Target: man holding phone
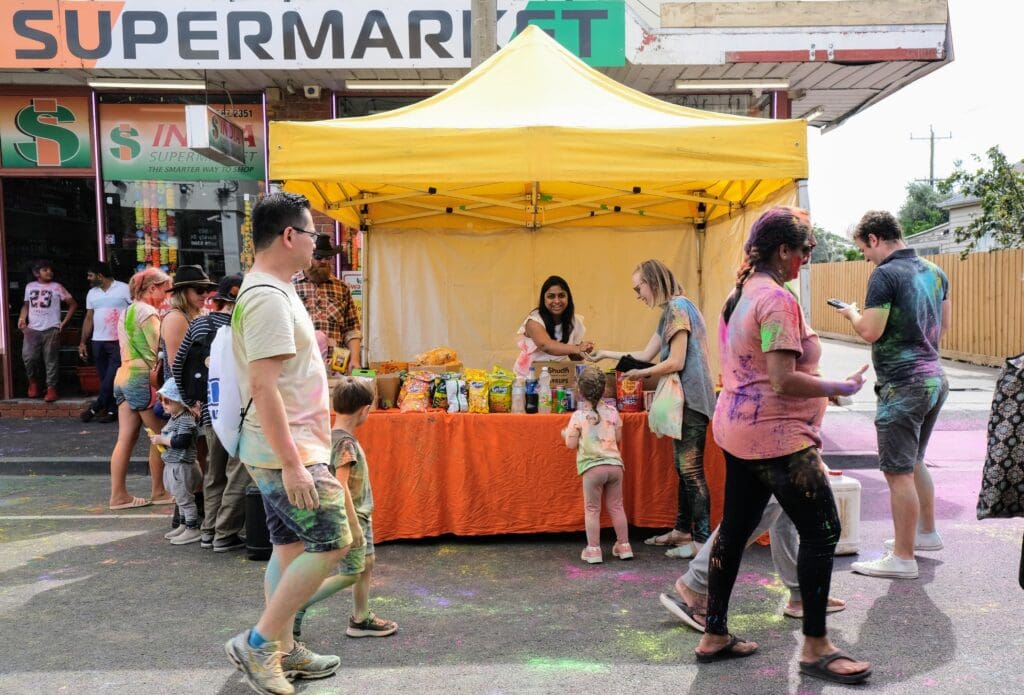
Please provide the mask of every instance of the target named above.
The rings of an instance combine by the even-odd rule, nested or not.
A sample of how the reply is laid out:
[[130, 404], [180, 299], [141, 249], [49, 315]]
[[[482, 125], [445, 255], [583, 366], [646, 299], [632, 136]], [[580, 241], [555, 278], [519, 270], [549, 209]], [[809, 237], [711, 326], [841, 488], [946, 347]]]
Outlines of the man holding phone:
[[850, 321], [856, 333], [872, 345], [872, 359], [877, 378], [878, 407], [875, 419], [880, 467], [890, 488], [895, 538], [885, 542], [888, 553], [879, 560], [852, 563], [852, 571], [869, 576], [912, 579], [919, 577], [914, 551], [942, 550], [942, 541], [935, 527], [934, 485], [923, 460], [928, 440], [950, 389], [939, 358], [939, 341], [949, 327], [951, 312], [948, 277], [938, 266], [917, 256], [915, 250], [906, 246], [899, 223], [889, 212], [868, 211], [854, 230], [854, 243], [876, 267], [869, 280], [864, 312], [851, 303], [837, 310]]

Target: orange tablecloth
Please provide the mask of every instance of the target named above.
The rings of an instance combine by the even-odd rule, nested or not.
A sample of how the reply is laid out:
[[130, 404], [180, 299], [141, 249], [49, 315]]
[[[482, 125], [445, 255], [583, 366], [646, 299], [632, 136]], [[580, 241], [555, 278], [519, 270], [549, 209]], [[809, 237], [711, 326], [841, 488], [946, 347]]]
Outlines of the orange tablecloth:
[[[466, 536], [517, 533], [578, 531], [584, 528], [582, 490], [575, 463], [575, 452], [566, 449], [559, 434], [570, 418], [566, 415], [544, 415], [416, 413], [377, 410], [356, 433], [368, 456], [375, 505], [374, 530], [375, 540], [428, 537], [451, 533]], [[676, 515], [677, 480], [670, 439], [656, 439], [647, 428], [645, 413], [624, 413], [622, 452], [625, 464], [624, 505], [631, 525], [671, 529]], [[711, 495], [712, 528], [720, 521], [724, 483], [724, 458], [709, 433], [704, 465]], [[605, 514], [603, 526], [611, 525]]]

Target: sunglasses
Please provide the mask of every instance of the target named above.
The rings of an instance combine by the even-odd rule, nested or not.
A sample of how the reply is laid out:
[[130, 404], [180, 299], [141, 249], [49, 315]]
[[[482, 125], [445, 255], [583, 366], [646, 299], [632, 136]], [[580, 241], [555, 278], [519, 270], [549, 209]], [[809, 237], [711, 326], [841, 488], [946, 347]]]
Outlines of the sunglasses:
[[646, 284], [644, 280], [641, 280], [638, 285], [632, 288], [636, 295], [639, 297], [641, 292], [641, 286], [645, 284]]
[[307, 235], [315, 241], [322, 237], [328, 236], [315, 231], [310, 231], [298, 227], [292, 226], [290, 228], [295, 231], [301, 234]]

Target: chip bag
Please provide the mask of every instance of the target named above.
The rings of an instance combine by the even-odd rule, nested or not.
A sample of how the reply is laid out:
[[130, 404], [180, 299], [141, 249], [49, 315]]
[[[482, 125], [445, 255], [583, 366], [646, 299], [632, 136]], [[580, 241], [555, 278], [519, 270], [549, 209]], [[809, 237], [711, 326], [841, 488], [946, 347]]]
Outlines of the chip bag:
[[430, 393], [435, 374], [428, 372], [411, 372], [403, 384], [398, 406], [401, 412], [427, 412], [430, 401]]
[[488, 397], [489, 408], [490, 412], [499, 413], [506, 413], [511, 412], [512, 386], [516, 377], [513, 373], [498, 366], [495, 366], [490, 376], [490, 389]]
[[447, 409], [449, 413], [456, 413], [460, 412], [459, 392], [459, 383], [458, 375], [452, 374], [446, 374], [445, 386], [446, 396], [448, 405]]
[[468, 403], [468, 412], [473, 413], [489, 413], [489, 402], [490, 380], [488, 375], [484, 370], [474, 369], [467, 369], [464, 375], [467, 389]]

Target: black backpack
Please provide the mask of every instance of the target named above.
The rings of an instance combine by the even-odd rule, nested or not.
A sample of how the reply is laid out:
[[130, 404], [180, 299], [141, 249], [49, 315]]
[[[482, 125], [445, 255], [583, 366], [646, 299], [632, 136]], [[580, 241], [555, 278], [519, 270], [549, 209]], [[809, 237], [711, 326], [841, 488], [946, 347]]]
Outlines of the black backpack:
[[181, 394], [187, 402], [206, 402], [208, 395], [207, 389], [209, 370], [209, 358], [212, 344], [218, 328], [210, 315], [196, 320], [205, 320], [207, 331], [201, 339], [193, 341], [189, 346], [183, 360], [181, 377]]

